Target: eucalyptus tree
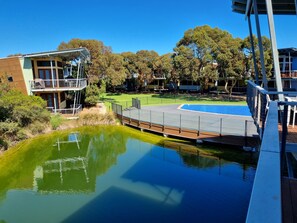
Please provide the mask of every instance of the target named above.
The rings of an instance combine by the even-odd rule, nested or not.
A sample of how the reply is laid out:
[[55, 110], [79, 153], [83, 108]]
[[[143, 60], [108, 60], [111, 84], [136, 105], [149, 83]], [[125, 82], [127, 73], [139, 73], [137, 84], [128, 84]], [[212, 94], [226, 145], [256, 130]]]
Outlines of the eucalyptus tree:
[[174, 49], [175, 53], [173, 55], [173, 62], [174, 72], [176, 72], [179, 80], [189, 79], [192, 80], [197, 81], [201, 66], [200, 59], [196, 58], [193, 52], [193, 50], [183, 45], [180, 45]]
[[127, 76], [126, 75], [124, 64], [124, 61], [122, 56], [118, 54], [108, 53], [104, 53], [106, 54], [101, 55], [94, 61], [93, 62], [93, 68], [99, 71], [99, 78], [105, 82], [109, 87], [114, 87], [122, 84], [125, 80]]
[[155, 62], [154, 67], [154, 75], [160, 76], [164, 76], [166, 79], [170, 79], [171, 77], [172, 69], [173, 71], [172, 55], [173, 54], [169, 53], [167, 54], [166, 54], [159, 56]]
[[126, 70], [127, 78], [130, 79], [130, 82], [133, 82], [133, 87], [134, 87], [140, 90], [152, 81], [154, 77], [154, 72], [158, 65], [158, 61], [159, 55], [154, 51], [144, 50], [140, 50], [135, 53], [129, 52], [125, 52], [121, 54], [123, 57], [124, 62], [124, 66]]
[[137, 87], [137, 74], [138, 76], [136, 65], [136, 61], [137, 61], [136, 57], [137, 57], [135, 53], [129, 52], [125, 52], [121, 53], [121, 55], [123, 58], [124, 64], [123, 64], [126, 75], [127, 89], [130, 90], [135, 90]]
[[200, 26], [193, 29], [187, 30], [181, 40], [177, 43], [177, 47], [174, 49], [175, 53], [174, 60], [174, 65], [176, 69], [179, 73], [180, 79], [190, 78], [195, 81], [199, 79], [201, 86], [202, 84], [202, 89], [206, 87], [210, 79], [216, 79], [216, 74], [210, 66], [215, 60], [213, 53], [213, 50], [215, 43], [210, 34], [212, 30], [212, 28], [208, 26]]
[[153, 79], [154, 70], [156, 67], [156, 63], [159, 56], [155, 51], [141, 50], [136, 52], [136, 63], [135, 63], [138, 75], [138, 80], [139, 88], [142, 89], [142, 88], [147, 86], [147, 84], [151, 83]]
[[[271, 41], [266, 36], [262, 36], [262, 41], [264, 53], [264, 61], [266, 74], [268, 78], [272, 76], [272, 72], [273, 64], [272, 54]], [[246, 65], [247, 69], [251, 75], [252, 78], [255, 78], [255, 69], [252, 56], [253, 56], [252, 51], [252, 47], [250, 39], [250, 37], [246, 37], [246, 38], [242, 40], [242, 49], [245, 54], [246, 58]], [[256, 36], [253, 36], [253, 40], [255, 53], [256, 57], [256, 69], [258, 70], [259, 74], [259, 78], [263, 77], [262, 76], [262, 71], [261, 67], [260, 54], [258, 44], [258, 40]]]
[[[225, 87], [227, 92], [231, 93], [234, 86], [239, 79], [243, 78], [245, 71], [244, 60], [245, 58], [241, 46], [241, 40], [237, 38], [233, 38], [231, 34], [218, 28], [212, 28], [206, 25], [196, 27], [185, 32], [183, 38], [177, 43], [177, 47], [174, 49], [175, 53], [174, 60], [174, 66], [179, 73], [181, 79], [188, 77], [192, 77], [193, 80], [199, 80], [201, 85], [202, 89], [207, 87], [210, 81], [216, 81], [220, 79], [225, 81]], [[231, 86], [227, 85], [231, 82]]]
[[100, 80], [100, 76], [101, 76], [100, 70], [95, 66], [94, 65], [95, 62], [100, 59], [101, 56], [112, 52], [111, 48], [106, 46], [105, 46], [103, 42], [98, 40], [84, 40], [76, 38], [72, 39], [67, 43], [62, 41], [58, 47], [58, 50], [62, 50], [66, 49], [83, 47], [87, 48], [90, 52], [91, 58], [92, 63], [86, 66], [85, 69], [86, 72], [88, 77], [89, 83], [93, 84], [97, 84]]

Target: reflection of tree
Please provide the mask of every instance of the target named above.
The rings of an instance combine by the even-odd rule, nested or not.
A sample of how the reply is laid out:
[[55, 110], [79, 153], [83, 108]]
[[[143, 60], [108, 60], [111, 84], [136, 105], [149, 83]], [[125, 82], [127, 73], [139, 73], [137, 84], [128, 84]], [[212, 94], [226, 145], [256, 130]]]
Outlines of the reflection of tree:
[[[32, 182], [36, 173], [37, 177], [42, 173], [36, 167], [42, 167], [48, 160], [66, 159], [70, 158], [69, 162], [65, 162], [65, 168], [71, 168], [77, 166], [77, 170], [70, 171], [63, 174], [63, 185], [61, 185], [60, 176], [58, 172], [47, 175], [45, 180], [37, 182], [40, 189], [46, 191], [52, 189], [56, 191], [75, 190], [82, 191], [88, 188], [88, 191], [94, 191], [96, 176], [105, 173], [112, 165], [116, 164], [118, 155], [124, 153], [126, 149], [126, 142], [129, 136], [124, 129], [112, 126], [105, 127], [83, 127], [76, 130], [82, 134], [80, 134], [79, 150], [74, 144], [63, 144], [59, 151], [57, 145], [57, 140], [66, 141], [71, 131], [59, 132], [48, 135], [44, 135], [22, 143], [16, 148], [10, 150], [0, 157], [0, 200], [4, 199], [7, 191], [11, 189], [32, 189]], [[89, 182], [81, 180], [86, 178], [85, 174], [82, 170], [82, 163], [77, 159], [70, 160], [74, 157], [86, 158], [87, 164], [87, 171]], [[56, 168], [54, 161], [51, 165]]]
[[41, 136], [34, 139], [26, 141], [21, 143], [16, 147], [8, 151], [3, 155], [0, 158], [0, 200], [4, 199], [7, 191], [11, 189], [28, 189], [32, 188], [32, 184], [33, 174], [35, 167], [41, 163], [47, 160], [50, 155], [52, 151], [49, 147], [54, 143], [54, 138], [46, 136]]
[[258, 157], [258, 153], [245, 152], [237, 148], [231, 148], [228, 146], [212, 146], [208, 145], [206, 146], [202, 145], [198, 147], [188, 143], [183, 143], [167, 141], [164, 140], [162, 144], [161, 145], [165, 147], [173, 149], [181, 152], [181, 154], [188, 154], [204, 156], [210, 157], [216, 159], [221, 159], [230, 162], [235, 162], [241, 164], [242, 164], [243, 168], [246, 168], [250, 166], [255, 166], [257, 163]]
[[96, 175], [100, 175], [105, 173], [112, 165], [116, 164], [117, 159], [118, 155], [124, 153], [126, 150], [126, 143], [128, 136], [123, 132], [116, 129], [112, 129], [108, 131], [103, 131], [100, 135], [95, 137], [92, 139], [96, 148], [97, 154], [97, 158], [95, 164]]
[[182, 158], [184, 163], [189, 166], [193, 167], [202, 168], [207, 168], [216, 167], [220, 165], [229, 162], [222, 160], [217, 159], [219, 158], [213, 157], [209, 157], [211, 156], [206, 157], [201, 155], [196, 155], [181, 153], [183, 154], [180, 154]]
[[[74, 143], [60, 143], [60, 149], [58, 149], [57, 141], [71, 141], [71, 131], [59, 132], [49, 135], [44, 135], [20, 144], [19, 147], [8, 151], [0, 159], [0, 200], [3, 200], [8, 190], [13, 189], [32, 189], [32, 181], [36, 183], [34, 189], [43, 191], [66, 192], [89, 192], [95, 190], [96, 177], [105, 173], [111, 167], [117, 163], [118, 156], [126, 151], [127, 138], [131, 137], [176, 150], [180, 152], [183, 161], [186, 165], [195, 166], [202, 168], [207, 168], [219, 165], [218, 162], [218, 157], [224, 159], [220, 164], [228, 163], [230, 161], [234, 161], [238, 163], [245, 163], [248, 165], [243, 165], [244, 170], [248, 170], [250, 163], [240, 161], [246, 159], [247, 153], [232, 153], [222, 149], [220, 153], [216, 150], [207, 154], [218, 154], [211, 159], [204, 158], [203, 150], [199, 150], [194, 146], [175, 142], [171, 142], [137, 131], [122, 127], [112, 126], [106, 127], [83, 127], [76, 130], [80, 133], [79, 143], [79, 147]], [[58, 161], [63, 161], [62, 169], [65, 168], [62, 174], [63, 181], [59, 171], [56, 171], [60, 165]], [[197, 151], [200, 151], [200, 156], [197, 156]], [[38, 166], [47, 171], [42, 171]], [[35, 173], [36, 182], [33, 180]]]

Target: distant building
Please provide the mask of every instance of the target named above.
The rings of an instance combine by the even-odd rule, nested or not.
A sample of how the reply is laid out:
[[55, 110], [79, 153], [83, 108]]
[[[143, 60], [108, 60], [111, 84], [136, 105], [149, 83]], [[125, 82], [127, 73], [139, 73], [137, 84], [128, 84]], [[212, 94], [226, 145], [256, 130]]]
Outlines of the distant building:
[[284, 48], [278, 50], [279, 54], [280, 73], [281, 73], [282, 82], [284, 88], [291, 88], [297, 90], [297, 48]]
[[[53, 51], [29, 54], [21, 55], [22, 56], [9, 57], [0, 59], [0, 74], [6, 75], [8, 80], [14, 88], [18, 89], [28, 95], [34, 95], [42, 97], [47, 103], [47, 108], [53, 112], [68, 113], [76, 113], [81, 107], [80, 101], [81, 99], [81, 92], [87, 85], [87, 81], [84, 72], [85, 63], [90, 59], [90, 52], [85, 48], [77, 48], [58, 51]], [[69, 98], [68, 103], [66, 103], [66, 98]]]

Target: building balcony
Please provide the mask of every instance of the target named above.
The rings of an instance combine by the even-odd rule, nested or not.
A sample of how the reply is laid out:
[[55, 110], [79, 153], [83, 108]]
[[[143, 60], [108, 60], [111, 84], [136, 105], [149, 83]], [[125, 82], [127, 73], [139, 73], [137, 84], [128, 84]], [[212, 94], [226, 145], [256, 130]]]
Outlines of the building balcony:
[[62, 108], [56, 109], [53, 107], [47, 107], [47, 110], [52, 113], [57, 113], [65, 115], [75, 115], [79, 114], [82, 110], [82, 106], [81, 104], [77, 104], [74, 106], [75, 105], [71, 105], [71, 108]]
[[154, 74], [153, 77], [154, 80], [165, 80], [166, 78], [164, 74]]
[[31, 91], [34, 92], [49, 92], [68, 91], [78, 91], [84, 89], [87, 85], [87, 81], [84, 77], [83, 79], [35, 79], [32, 81], [30, 81]]

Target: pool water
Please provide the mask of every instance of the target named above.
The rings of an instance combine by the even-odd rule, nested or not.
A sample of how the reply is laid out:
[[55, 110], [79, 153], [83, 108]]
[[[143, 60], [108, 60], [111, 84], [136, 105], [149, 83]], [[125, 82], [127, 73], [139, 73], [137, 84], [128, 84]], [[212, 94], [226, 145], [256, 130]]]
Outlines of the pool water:
[[181, 106], [181, 109], [195, 111], [212, 113], [223, 114], [231, 115], [246, 116], [251, 116], [251, 114], [248, 108], [248, 106], [230, 105], [210, 105], [192, 104], [185, 104]]
[[110, 128], [96, 129], [95, 133], [84, 130], [69, 133], [57, 134], [48, 138], [44, 137], [24, 146], [16, 153], [10, 153], [8, 158], [1, 161], [9, 163], [4, 170], [0, 168], [0, 222], [14, 223], [25, 222], [31, 223], [39, 222], [161, 222], [245, 222], [255, 171], [253, 166], [228, 161], [214, 157], [209, 157], [186, 153], [182, 150], [175, 150], [145, 142], [128, 134], [121, 128]]

